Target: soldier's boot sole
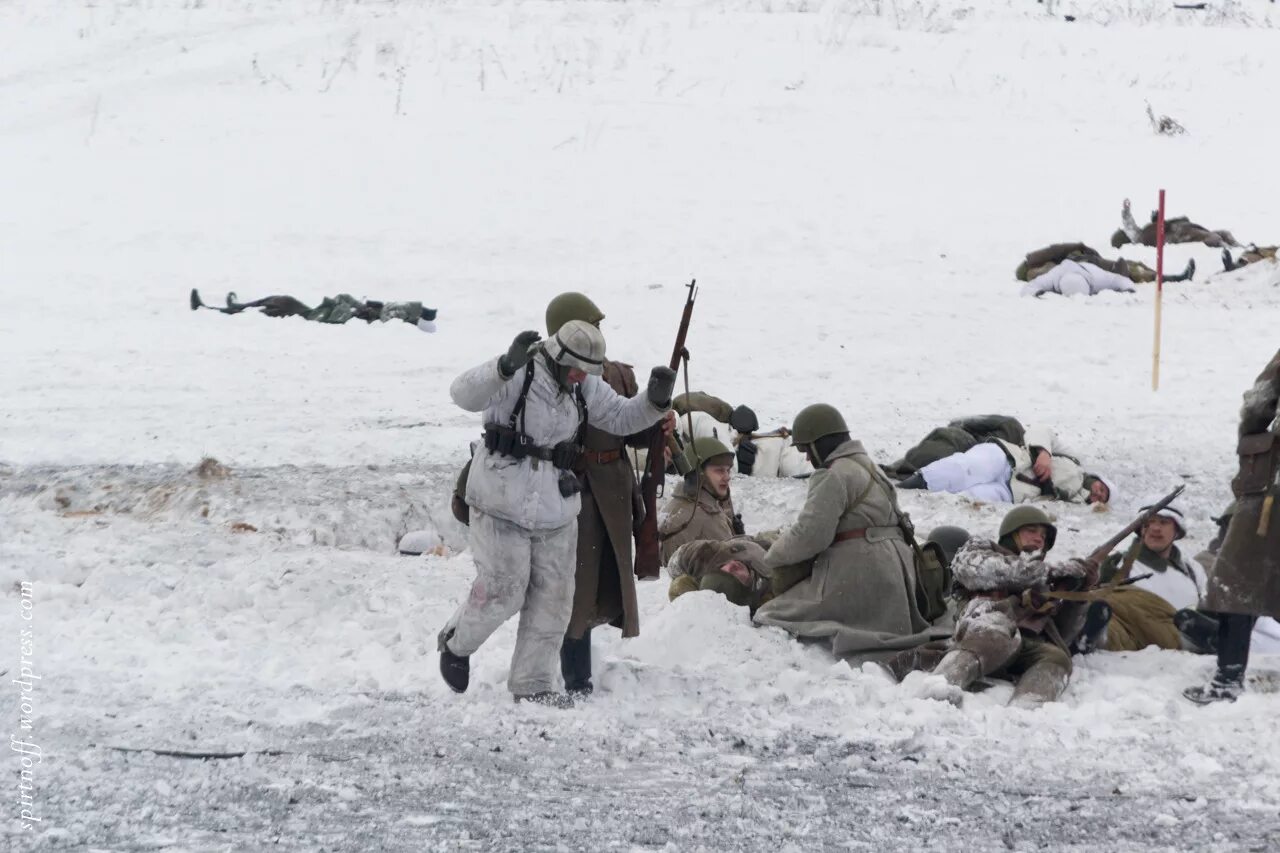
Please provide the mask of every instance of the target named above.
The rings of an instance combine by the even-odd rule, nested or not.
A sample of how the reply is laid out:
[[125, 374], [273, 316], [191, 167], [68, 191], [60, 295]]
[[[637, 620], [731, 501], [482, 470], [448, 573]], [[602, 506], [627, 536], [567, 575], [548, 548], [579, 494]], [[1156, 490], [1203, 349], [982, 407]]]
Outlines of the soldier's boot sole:
[[563, 710], [572, 709], [575, 704], [573, 698], [567, 694], [547, 691], [530, 694], [513, 694], [513, 700], [517, 703], [525, 702]]

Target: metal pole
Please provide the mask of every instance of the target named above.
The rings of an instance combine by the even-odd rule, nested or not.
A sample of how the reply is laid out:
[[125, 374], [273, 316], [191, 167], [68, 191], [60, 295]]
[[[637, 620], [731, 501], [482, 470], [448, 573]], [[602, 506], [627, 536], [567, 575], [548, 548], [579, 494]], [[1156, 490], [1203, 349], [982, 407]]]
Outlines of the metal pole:
[[1160, 189], [1159, 194], [1156, 239], [1157, 256], [1156, 263], [1156, 289], [1154, 323], [1154, 333], [1152, 375], [1152, 391], [1158, 391], [1161, 345], [1164, 240], [1165, 236], [1165, 189]]

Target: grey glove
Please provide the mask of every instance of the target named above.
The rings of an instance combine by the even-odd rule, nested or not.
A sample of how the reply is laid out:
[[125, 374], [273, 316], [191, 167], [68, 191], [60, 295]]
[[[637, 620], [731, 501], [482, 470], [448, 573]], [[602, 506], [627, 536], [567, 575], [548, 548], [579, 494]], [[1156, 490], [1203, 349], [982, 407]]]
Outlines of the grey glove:
[[500, 357], [498, 365], [500, 373], [503, 378], [509, 378], [530, 361], [530, 350], [540, 339], [539, 332], [528, 330], [520, 333], [514, 338], [507, 352]]
[[676, 372], [667, 366], [657, 366], [652, 369], [647, 388], [647, 397], [654, 406], [664, 410], [670, 407], [676, 380]]

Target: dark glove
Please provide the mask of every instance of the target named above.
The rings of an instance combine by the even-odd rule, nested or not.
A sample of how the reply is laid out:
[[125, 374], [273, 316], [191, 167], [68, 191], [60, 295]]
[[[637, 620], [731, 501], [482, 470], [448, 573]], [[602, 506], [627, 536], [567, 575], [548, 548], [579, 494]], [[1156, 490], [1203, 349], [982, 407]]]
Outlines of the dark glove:
[[732, 518], [731, 530], [734, 535], [745, 535], [745, 526], [742, 517], [740, 513], [735, 513]]
[[530, 361], [530, 348], [541, 339], [537, 331], [528, 330], [520, 333], [513, 340], [507, 352], [499, 358], [499, 370], [503, 378], [509, 378]]
[[759, 430], [759, 424], [758, 419], [753, 410], [744, 405], [739, 405], [732, 412], [729, 418], [729, 424], [732, 428], [741, 433], [753, 433]]
[[664, 410], [670, 407], [676, 380], [676, 372], [670, 368], [665, 366], [657, 366], [652, 369], [647, 388], [647, 398], [655, 406]]
[[754, 463], [757, 457], [758, 449], [755, 443], [749, 439], [743, 439], [739, 444], [736, 452], [738, 471], [741, 475], [752, 475]]

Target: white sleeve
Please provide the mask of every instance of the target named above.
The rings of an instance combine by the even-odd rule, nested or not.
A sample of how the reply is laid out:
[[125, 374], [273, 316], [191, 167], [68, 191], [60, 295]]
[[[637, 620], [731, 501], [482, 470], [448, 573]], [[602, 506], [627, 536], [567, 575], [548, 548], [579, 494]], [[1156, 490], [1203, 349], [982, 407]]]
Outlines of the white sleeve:
[[466, 371], [454, 380], [450, 388], [450, 394], [455, 404], [466, 411], [479, 412], [498, 404], [505, 395], [513, 382], [523, 383], [524, 369], [520, 370], [507, 380], [502, 377], [498, 367], [498, 356]]
[[609, 385], [598, 376], [588, 375], [582, 384], [583, 396], [587, 409], [588, 420], [591, 425], [617, 436], [625, 436], [642, 431], [660, 419], [666, 411], [651, 404], [643, 387], [635, 397], [627, 398], [617, 394]]

